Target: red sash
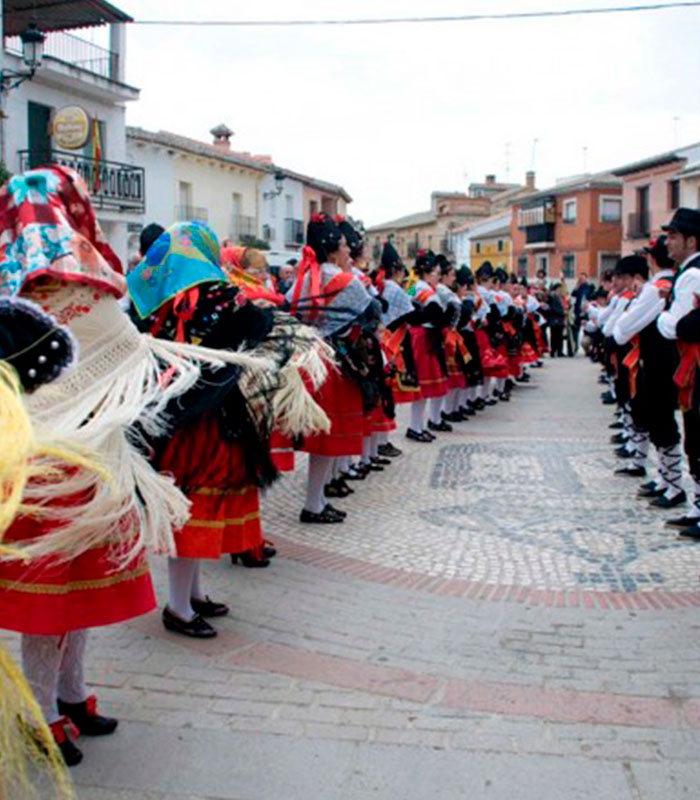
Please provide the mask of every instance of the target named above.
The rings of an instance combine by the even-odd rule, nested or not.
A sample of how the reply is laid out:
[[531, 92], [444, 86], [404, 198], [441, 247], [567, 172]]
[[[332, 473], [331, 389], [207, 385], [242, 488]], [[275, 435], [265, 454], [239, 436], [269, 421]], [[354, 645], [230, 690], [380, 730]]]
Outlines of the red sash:
[[393, 332], [385, 329], [381, 338], [381, 346], [383, 351], [386, 355], [389, 364], [394, 364], [399, 372], [405, 372], [405, 361], [402, 348], [403, 341], [409, 330], [408, 324], [404, 323]]
[[625, 357], [622, 363], [629, 370], [629, 376], [630, 394], [633, 399], [636, 395], [637, 389], [637, 381], [640, 359], [640, 351], [639, 336], [635, 335], [631, 341], [632, 347], [628, 354]]
[[679, 403], [682, 410], [685, 411], [691, 409], [693, 389], [694, 389], [696, 367], [700, 367], [700, 343], [691, 343], [679, 341], [677, 343], [681, 357], [681, 361], [674, 375], [674, 381], [679, 388]]
[[455, 328], [451, 328], [446, 329], [444, 337], [445, 349], [445, 355], [447, 362], [456, 363], [458, 352], [462, 357], [466, 365], [471, 359], [471, 355], [466, 346], [460, 333]]
[[435, 295], [436, 291], [434, 288], [430, 287], [421, 291], [419, 295], [418, 294], [416, 298], [421, 305], [425, 305], [432, 296]]

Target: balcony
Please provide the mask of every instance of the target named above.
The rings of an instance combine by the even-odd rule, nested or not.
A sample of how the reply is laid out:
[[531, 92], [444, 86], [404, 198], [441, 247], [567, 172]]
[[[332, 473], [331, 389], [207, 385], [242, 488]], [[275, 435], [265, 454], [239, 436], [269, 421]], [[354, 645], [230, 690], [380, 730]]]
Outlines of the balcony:
[[175, 220], [182, 222], [197, 222], [203, 224], [208, 224], [208, 209], [203, 207], [197, 207], [186, 204], [175, 206], [174, 212]]
[[256, 219], [253, 217], [234, 214], [231, 220], [230, 237], [236, 241], [239, 241], [243, 236], [252, 237], [256, 236]]
[[[109, 80], [118, 80], [119, 72], [119, 54], [94, 44], [72, 34], [61, 31], [48, 33], [44, 45], [44, 56]], [[15, 56], [22, 57], [22, 44], [19, 36], [5, 37], [5, 51]]]
[[544, 247], [550, 247], [554, 246], [554, 223], [549, 222], [533, 225], [529, 225], [525, 227], [526, 241], [526, 246], [531, 248]]
[[145, 209], [145, 172], [143, 168], [124, 163], [93, 159], [79, 154], [53, 150], [49, 151], [19, 150], [20, 172], [44, 164], [52, 163], [72, 168], [82, 176], [88, 186], [95, 209], [135, 213], [143, 213]]
[[301, 246], [304, 242], [303, 220], [301, 220], [290, 218], [286, 218], [284, 221], [285, 235], [285, 246]]
[[649, 210], [639, 212], [635, 212], [628, 214], [627, 229], [627, 238], [638, 239], [645, 239], [650, 237], [650, 219]]

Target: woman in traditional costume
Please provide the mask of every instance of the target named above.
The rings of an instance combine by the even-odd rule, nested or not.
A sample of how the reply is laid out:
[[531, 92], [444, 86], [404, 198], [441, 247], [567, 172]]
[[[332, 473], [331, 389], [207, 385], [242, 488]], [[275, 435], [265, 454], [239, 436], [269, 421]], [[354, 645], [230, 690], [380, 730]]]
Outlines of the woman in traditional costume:
[[206, 619], [228, 614], [228, 605], [210, 599], [201, 586], [201, 559], [218, 559], [223, 553], [237, 555], [247, 566], [267, 566], [271, 553], [267, 550], [261, 528], [259, 490], [271, 484], [277, 474], [270, 455], [270, 434], [276, 424], [290, 434], [308, 433], [328, 424], [324, 414], [312, 401], [292, 359], [301, 357], [317, 383], [325, 377], [325, 367], [321, 361], [323, 346], [314, 333], [287, 315], [252, 303], [222, 270], [218, 240], [208, 227], [195, 222], [174, 224], [150, 247], [145, 260], [128, 275], [129, 292], [139, 325], [160, 340], [182, 343], [197, 343], [214, 351], [238, 350], [267, 361], [254, 371], [235, 366], [209, 374], [205, 372], [188, 394], [169, 408], [173, 433], [152, 439], [152, 464], [160, 471], [172, 475], [192, 504], [190, 518], [175, 534], [176, 555], [169, 560], [169, 600], [162, 616], [164, 626], [171, 631], [197, 638], [212, 638], [217, 632]]
[[[0, 292], [34, 301], [69, 329], [79, 346], [76, 366], [59, 381], [39, 386], [27, 397], [27, 405], [38, 436], [58, 438], [93, 451], [101, 461], [101, 474], [66, 463], [55, 470], [51, 481], [30, 481], [23, 500], [31, 507], [41, 503], [41, 514], [29, 513], [17, 519], [5, 534], [5, 541], [23, 555], [0, 563], [0, 628], [21, 632], [24, 671], [68, 765], [78, 763], [83, 756], [66, 734], [69, 724], [85, 736], [112, 733], [117, 723], [98, 714], [95, 698], [88, 695], [84, 671], [87, 628], [123, 621], [150, 611], [156, 604], [144, 551], [169, 552], [173, 547], [173, 530], [187, 519], [189, 504], [170, 478], [155, 473], [142, 454], [134, 426], [151, 433], [166, 429], [165, 406], [197, 382], [202, 362], [223, 366], [225, 361], [200, 349], [167, 346], [139, 333], [118, 305], [126, 287], [119, 260], [103, 239], [83, 179], [70, 169], [51, 165], [11, 178], [0, 191]], [[29, 352], [36, 363], [21, 378], [33, 380], [49, 361], [54, 340], [48, 337]]]
[[318, 331], [334, 349], [340, 368], [330, 370], [324, 384], [313, 394], [330, 419], [330, 432], [305, 437], [301, 449], [309, 453], [309, 473], [306, 496], [300, 519], [304, 523], [339, 523], [345, 519], [346, 513], [335, 508], [326, 500], [325, 488], [331, 481], [336, 460], [361, 456], [364, 430], [363, 418], [365, 409], [371, 406], [374, 387], [365, 331], [375, 329], [379, 312], [378, 305], [367, 292], [362, 283], [346, 268], [350, 258], [348, 243], [336, 221], [327, 214], [315, 214], [307, 226], [307, 241], [295, 283], [288, 295], [292, 311]]

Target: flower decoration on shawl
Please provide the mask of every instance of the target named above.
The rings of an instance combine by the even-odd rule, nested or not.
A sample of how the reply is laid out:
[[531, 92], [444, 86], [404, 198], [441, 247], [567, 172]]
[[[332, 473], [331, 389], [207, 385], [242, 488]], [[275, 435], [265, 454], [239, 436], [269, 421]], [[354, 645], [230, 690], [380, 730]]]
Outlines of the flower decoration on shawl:
[[78, 173], [66, 167], [51, 165], [13, 176], [0, 190], [0, 292], [18, 294], [28, 283], [45, 278], [62, 280], [90, 286], [119, 298], [126, 290], [120, 261], [105, 240], [96, 218], [85, 183]]
[[195, 222], [181, 222], [173, 225], [154, 242], [143, 260], [127, 277], [128, 289], [135, 308], [142, 319], [149, 316], [178, 295], [205, 283], [229, 284], [229, 280], [221, 265], [221, 254], [217, 237], [208, 226]]

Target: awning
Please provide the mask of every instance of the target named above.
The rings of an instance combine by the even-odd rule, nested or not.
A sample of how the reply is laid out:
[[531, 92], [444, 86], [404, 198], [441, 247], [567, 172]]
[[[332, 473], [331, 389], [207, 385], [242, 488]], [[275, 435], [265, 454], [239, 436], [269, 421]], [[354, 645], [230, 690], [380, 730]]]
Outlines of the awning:
[[3, 0], [3, 30], [5, 37], [18, 35], [27, 28], [30, 23], [34, 22], [42, 33], [88, 27], [95, 27], [110, 23], [134, 21], [131, 17], [105, 0]]

